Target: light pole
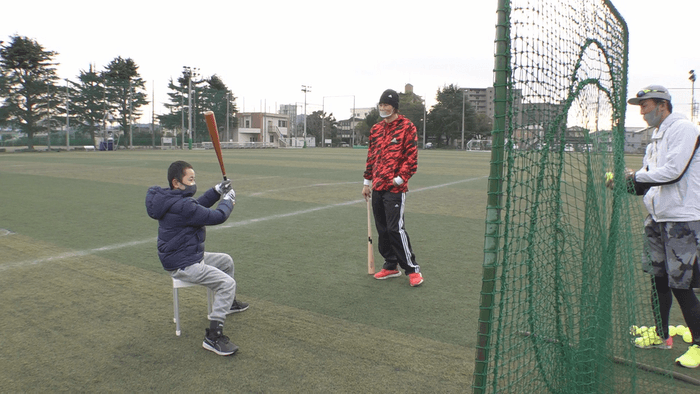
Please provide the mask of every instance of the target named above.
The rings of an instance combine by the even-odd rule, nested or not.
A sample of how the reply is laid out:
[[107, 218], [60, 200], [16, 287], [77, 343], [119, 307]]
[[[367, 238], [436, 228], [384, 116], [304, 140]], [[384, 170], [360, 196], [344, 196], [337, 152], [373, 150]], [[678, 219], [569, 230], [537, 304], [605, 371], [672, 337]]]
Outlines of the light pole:
[[426, 119], [427, 115], [426, 102], [424, 98], [423, 103], [424, 108], [423, 125], [423, 149], [425, 149], [426, 141]]
[[466, 91], [462, 90], [463, 101], [462, 112], [462, 122], [461, 141], [461, 150], [464, 150], [464, 137], [465, 129], [464, 131], [465, 113], [464, 115], [465, 109], [465, 95]]
[[226, 93], [226, 99], [227, 97], [226, 106], [227, 110], [226, 117], [226, 136], [227, 140], [230, 139], [229, 132], [229, 119], [230, 115], [229, 114], [229, 110], [230, 96], [231, 92], [230, 91]]
[[133, 149], [133, 129], [132, 125], [133, 123], [132, 92], [132, 86], [130, 78], [129, 80], [129, 90], [128, 94], [129, 106], [129, 149]]
[[[151, 126], [152, 144], [152, 149], [155, 149], [155, 100], [151, 99], [152, 109]], [[155, 99], [155, 81], [152, 81], [152, 92], [151, 97]]]
[[696, 76], [694, 70], [690, 70], [689, 72], [690, 76], [689, 79], [691, 82], [691, 122], [694, 122], [695, 118], [695, 110], [694, 89], [694, 85], [696, 78]]
[[311, 91], [311, 86], [303, 85], [301, 91], [303, 91], [305, 95], [304, 96], [304, 134], [303, 132], [304, 143], [303, 147], [305, 148], [306, 146], [306, 142], [307, 122], [306, 99], [307, 93]]
[[304, 104], [300, 102], [295, 102], [294, 105], [294, 136], [295, 138], [293, 146], [297, 147], [298, 143], [299, 132], [300, 130], [298, 126], [299, 126], [297, 122], [299, 114], [298, 113], [299, 107], [303, 107]]
[[183, 74], [187, 77], [188, 83], [188, 140], [189, 138], [188, 147], [191, 151], [192, 148], [192, 125], [193, 121], [192, 104], [192, 78], [198, 76], [198, 68], [192, 68], [188, 66], [183, 66]]
[[47, 100], [48, 112], [47, 110], [48, 117], [47, 138], [47, 147], [48, 151], [51, 151], [50, 139], [51, 125], [52, 118], [51, 117], [51, 102], [50, 89], [50, 85], [47, 85]]
[[182, 134], [181, 141], [181, 149], [185, 150], [184, 149], [185, 132], [184, 121], [184, 92], [183, 90], [181, 97], [181, 136]]
[[106, 88], [103, 84], [103, 101], [102, 105], [103, 111], [103, 117], [102, 121], [103, 131], [103, 141], [105, 149], [106, 150], [108, 150], [107, 129], [106, 131], [106, 121], [108, 114], [106, 107]]
[[354, 119], [356, 111], [355, 102], [355, 97], [353, 94], [353, 109], [351, 121], [352, 122], [353, 132], [352, 144], [351, 148], [353, 148], [355, 145], [355, 129], [356, 131], [355, 123]]
[[188, 149], [191, 150], [192, 148], [192, 86], [191, 82], [192, 78], [192, 71], [190, 67], [186, 67], [186, 72], [188, 83]]
[[66, 150], [68, 151], [70, 150], [69, 131], [70, 124], [69, 123], [69, 104], [70, 100], [69, 91], [69, 82], [67, 78], [66, 80]]

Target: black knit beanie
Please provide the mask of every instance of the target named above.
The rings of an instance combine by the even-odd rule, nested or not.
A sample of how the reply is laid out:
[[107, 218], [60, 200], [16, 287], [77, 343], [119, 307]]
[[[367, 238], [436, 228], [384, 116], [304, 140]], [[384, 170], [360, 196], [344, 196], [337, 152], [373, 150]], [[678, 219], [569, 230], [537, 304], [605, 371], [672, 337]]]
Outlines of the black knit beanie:
[[379, 101], [379, 104], [388, 104], [397, 109], [399, 108], [399, 96], [397, 92], [391, 89], [388, 89], [383, 92]]

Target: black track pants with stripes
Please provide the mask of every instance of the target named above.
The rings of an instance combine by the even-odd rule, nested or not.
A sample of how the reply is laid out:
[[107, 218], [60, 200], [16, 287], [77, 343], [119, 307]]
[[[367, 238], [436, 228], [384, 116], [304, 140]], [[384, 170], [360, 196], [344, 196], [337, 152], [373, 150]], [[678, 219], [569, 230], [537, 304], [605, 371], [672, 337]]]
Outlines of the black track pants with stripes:
[[416, 261], [415, 255], [412, 250], [408, 234], [405, 230], [404, 215], [406, 193], [394, 193], [387, 191], [372, 191], [372, 205], [375, 222], [378, 233], [378, 248], [385, 261], [383, 267], [384, 269], [393, 270], [397, 269], [397, 264], [408, 274], [416, 272], [420, 272], [420, 268]]

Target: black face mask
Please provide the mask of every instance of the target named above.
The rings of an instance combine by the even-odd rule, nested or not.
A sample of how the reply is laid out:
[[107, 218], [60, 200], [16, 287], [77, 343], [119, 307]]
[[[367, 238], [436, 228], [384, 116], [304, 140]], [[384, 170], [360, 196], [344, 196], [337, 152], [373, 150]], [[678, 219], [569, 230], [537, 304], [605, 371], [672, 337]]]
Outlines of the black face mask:
[[193, 196], [196, 192], [197, 191], [197, 187], [196, 184], [192, 184], [194, 185], [185, 185], [184, 184], [185, 188], [183, 191], [185, 195]]

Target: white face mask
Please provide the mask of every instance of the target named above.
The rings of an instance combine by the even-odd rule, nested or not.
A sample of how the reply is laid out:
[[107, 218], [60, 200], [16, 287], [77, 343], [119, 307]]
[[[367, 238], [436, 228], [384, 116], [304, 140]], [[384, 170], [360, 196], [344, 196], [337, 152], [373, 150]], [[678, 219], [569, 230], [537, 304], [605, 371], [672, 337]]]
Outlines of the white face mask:
[[379, 112], [379, 116], [382, 118], [386, 118], [392, 115], [393, 113], [393, 111], [384, 111], [380, 109]]

